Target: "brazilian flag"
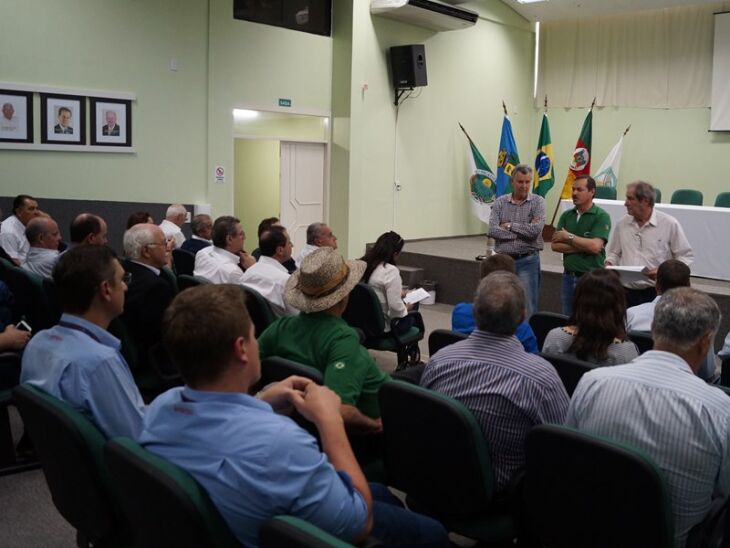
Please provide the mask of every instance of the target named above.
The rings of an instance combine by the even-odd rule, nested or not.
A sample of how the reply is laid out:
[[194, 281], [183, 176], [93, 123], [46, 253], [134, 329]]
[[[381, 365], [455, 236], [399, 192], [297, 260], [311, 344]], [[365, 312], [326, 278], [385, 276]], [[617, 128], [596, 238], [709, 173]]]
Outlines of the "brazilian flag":
[[548, 118], [547, 113], [544, 113], [538, 142], [535, 163], [533, 190], [535, 194], [545, 197], [548, 191], [553, 187], [555, 182], [553, 164], [553, 152]]

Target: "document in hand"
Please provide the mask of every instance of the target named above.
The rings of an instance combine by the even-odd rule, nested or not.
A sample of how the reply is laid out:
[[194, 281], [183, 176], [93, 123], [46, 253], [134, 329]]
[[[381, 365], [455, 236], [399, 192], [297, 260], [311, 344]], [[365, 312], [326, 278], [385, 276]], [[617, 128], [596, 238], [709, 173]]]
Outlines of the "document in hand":
[[417, 289], [408, 293], [407, 293], [403, 300], [407, 304], [413, 304], [424, 300], [429, 298], [430, 296], [429, 292], [428, 292], [422, 288]]
[[650, 270], [647, 266], [616, 266], [610, 265], [605, 268], [616, 271], [620, 276], [622, 284], [627, 285], [634, 282], [646, 281], [647, 277], [644, 274]]

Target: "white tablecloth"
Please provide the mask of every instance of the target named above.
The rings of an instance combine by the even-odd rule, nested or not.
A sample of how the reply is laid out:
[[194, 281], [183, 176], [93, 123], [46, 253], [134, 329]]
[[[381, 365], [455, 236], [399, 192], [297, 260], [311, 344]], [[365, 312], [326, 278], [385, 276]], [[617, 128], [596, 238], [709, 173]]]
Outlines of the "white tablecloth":
[[[696, 276], [730, 281], [730, 208], [720, 208], [705, 206], [694, 206], [674, 204], [655, 204], [657, 209], [677, 219], [681, 225], [696, 256], [691, 267], [692, 275]], [[613, 227], [626, 213], [624, 202], [616, 200], [595, 199], [594, 203], [603, 209], [610, 215]], [[571, 200], [561, 200], [561, 206], [563, 211], [574, 207]]]

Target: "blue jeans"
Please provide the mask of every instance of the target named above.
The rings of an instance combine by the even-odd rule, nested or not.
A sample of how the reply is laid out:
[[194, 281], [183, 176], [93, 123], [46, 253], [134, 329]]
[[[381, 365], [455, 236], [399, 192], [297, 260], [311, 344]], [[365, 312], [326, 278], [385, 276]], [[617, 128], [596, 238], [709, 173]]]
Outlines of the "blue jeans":
[[570, 316], [572, 311], [572, 301], [575, 288], [579, 279], [579, 277], [572, 273], [564, 272], [562, 276], [561, 299], [561, 310], [564, 315]]
[[373, 526], [371, 532], [371, 536], [381, 542], [384, 546], [419, 547], [441, 547], [450, 546], [447, 531], [439, 522], [431, 518], [405, 509], [398, 498], [393, 495], [385, 485], [370, 482], [370, 488], [373, 499]]
[[527, 319], [535, 312], [539, 310], [539, 298], [541, 271], [540, 268], [540, 257], [538, 253], [533, 254], [515, 261], [517, 275], [523, 283], [526, 295]]

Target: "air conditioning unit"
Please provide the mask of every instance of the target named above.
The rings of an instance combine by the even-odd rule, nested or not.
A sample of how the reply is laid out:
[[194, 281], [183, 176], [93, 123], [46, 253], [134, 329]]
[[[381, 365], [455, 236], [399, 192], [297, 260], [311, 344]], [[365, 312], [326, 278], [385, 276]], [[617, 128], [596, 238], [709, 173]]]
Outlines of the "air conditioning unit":
[[434, 0], [371, 0], [370, 10], [372, 14], [388, 17], [437, 31], [446, 31], [463, 29], [473, 26], [478, 18], [478, 13]]

